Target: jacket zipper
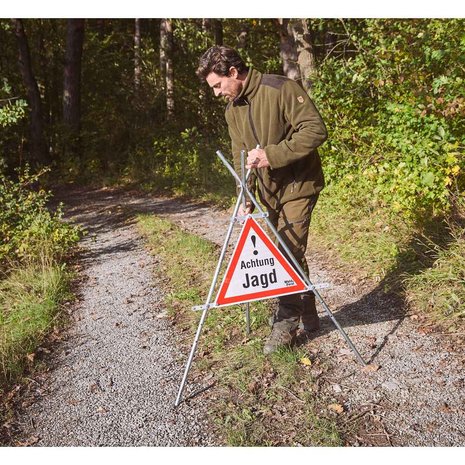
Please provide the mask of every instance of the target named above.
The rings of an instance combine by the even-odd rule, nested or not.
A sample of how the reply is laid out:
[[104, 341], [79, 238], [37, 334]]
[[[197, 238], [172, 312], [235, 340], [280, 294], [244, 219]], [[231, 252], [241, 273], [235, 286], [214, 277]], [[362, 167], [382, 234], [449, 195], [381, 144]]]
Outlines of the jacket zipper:
[[261, 145], [260, 144], [256, 131], [254, 123], [252, 117], [251, 109], [251, 105], [249, 101], [248, 106], [248, 110], [249, 122], [252, 129], [253, 134], [257, 143], [257, 145]]

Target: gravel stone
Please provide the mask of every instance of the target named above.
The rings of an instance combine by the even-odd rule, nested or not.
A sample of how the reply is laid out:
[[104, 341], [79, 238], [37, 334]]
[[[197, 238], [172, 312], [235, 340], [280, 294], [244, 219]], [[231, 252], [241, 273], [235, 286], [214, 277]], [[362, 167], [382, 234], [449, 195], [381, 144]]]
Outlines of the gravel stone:
[[[317, 354], [316, 361], [321, 360], [326, 366], [322, 373], [316, 362], [312, 364], [319, 381], [320, 390], [318, 396], [323, 403], [334, 396], [333, 384], [339, 384], [345, 389], [339, 394], [339, 403], [349, 406], [347, 414], [355, 416], [370, 409], [371, 421], [365, 434], [348, 437], [349, 444], [401, 446], [465, 446], [465, 411], [464, 366], [465, 362], [463, 338], [453, 339], [449, 336], [426, 331], [416, 319], [409, 318], [410, 309], [398, 291], [386, 294], [384, 281], [378, 282], [356, 276], [352, 277], [339, 270], [329, 251], [316, 249], [310, 239], [307, 256], [312, 284], [330, 284], [319, 292], [366, 362], [379, 365], [379, 369], [368, 373], [364, 371], [320, 304], [319, 309], [321, 329], [303, 344], [310, 354]], [[231, 213], [206, 205], [156, 199], [150, 210], [175, 222], [184, 229], [202, 236], [219, 245], [223, 244]], [[236, 227], [229, 250], [233, 250], [240, 227]], [[379, 429], [375, 433], [370, 430], [374, 425]], [[315, 214], [325, 214], [316, 207]], [[133, 198], [134, 204], [141, 201]]]

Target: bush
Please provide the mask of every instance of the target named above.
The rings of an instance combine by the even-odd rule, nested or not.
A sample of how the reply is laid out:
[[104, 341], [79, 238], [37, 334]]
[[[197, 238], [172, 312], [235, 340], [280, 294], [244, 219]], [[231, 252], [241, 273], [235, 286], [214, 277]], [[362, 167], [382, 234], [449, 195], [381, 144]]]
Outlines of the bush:
[[62, 221], [62, 211], [60, 206], [53, 212], [47, 209], [47, 203], [51, 197], [51, 193], [37, 187], [39, 178], [45, 171], [32, 175], [27, 167], [16, 182], [0, 174], [0, 265], [4, 270], [9, 262], [17, 261], [38, 262], [45, 260], [57, 261], [79, 240], [80, 232], [79, 228], [67, 224]]
[[201, 135], [196, 126], [178, 132], [172, 131], [153, 141], [153, 151], [142, 150], [135, 152], [130, 156], [126, 170], [126, 176], [131, 180], [138, 180], [148, 184], [149, 188], [164, 189], [180, 195], [202, 196], [207, 193], [211, 195], [217, 194], [230, 198], [235, 193], [235, 183], [215, 153], [219, 149], [224, 150], [227, 155], [230, 151], [229, 141], [224, 142], [224, 137], [213, 142]]
[[321, 64], [313, 92], [330, 130], [330, 139], [322, 148], [327, 177], [330, 182], [338, 182], [350, 175], [365, 179], [367, 198], [404, 216], [420, 219], [446, 213], [450, 210], [452, 196], [463, 191], [465, 184], [465, 156], [463, 143], [465, 106], [463, 97], [465, 42], [463, 35], [464, 20], [397, 20], [372, 19], [368, 20], [346, 20], [345, 25], [346, 39], [341, 46], [352, 49], [356, 53], [333, 53]]

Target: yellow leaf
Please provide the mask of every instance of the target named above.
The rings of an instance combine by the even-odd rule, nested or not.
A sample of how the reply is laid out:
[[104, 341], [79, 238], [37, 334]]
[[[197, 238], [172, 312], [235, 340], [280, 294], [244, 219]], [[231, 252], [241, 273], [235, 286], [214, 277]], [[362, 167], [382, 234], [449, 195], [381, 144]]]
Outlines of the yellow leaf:
[[311, 366], [312, 362], [311, 361], [308, 357], [303, 357], [300, 359], [300, 363], [304, 365], [305, 366]]
[[344, 409], [342, 405], [336, 403], [328, 405], [328, 409], [333, 411], [339, 414], [343, 413]]
[[457, 176], [460, 171], [460, 166], [458, 165], [454, 165], [456, 166], [452, 167], [451, 171], [454, 176]]
[[363, 372], [375, 372], [379, 370], [380, 366], [375, 364], [369, 364], [365, 366], [362, 369]]

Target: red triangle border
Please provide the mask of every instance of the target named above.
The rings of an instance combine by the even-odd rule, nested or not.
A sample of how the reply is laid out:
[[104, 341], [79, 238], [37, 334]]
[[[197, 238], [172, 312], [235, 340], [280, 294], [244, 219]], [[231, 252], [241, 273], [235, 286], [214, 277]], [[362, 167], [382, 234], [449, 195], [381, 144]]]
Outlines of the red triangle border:
[[[255, 300], [259, 300], [269, 298], [301, 292], [305, 292], [307, 287], [301, 278], [287, 260], [282, 253], [270, 239], [265, 232], [253, 218], [249, 217], [246, 221], [242, 231], [232, 258], [228, 267], [222, 284], [217, 296], [216, 305], [227, 305]], [[244, 294], [226, 298], [226, 294], [243, 249], [247, 237], [251, 228], [257, 234], [267, 247], [268, 249], [294, 281], [296, 285], [288, 287]]]

